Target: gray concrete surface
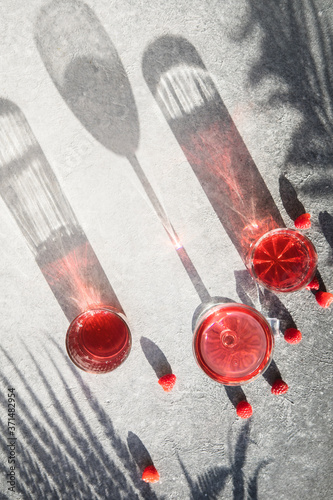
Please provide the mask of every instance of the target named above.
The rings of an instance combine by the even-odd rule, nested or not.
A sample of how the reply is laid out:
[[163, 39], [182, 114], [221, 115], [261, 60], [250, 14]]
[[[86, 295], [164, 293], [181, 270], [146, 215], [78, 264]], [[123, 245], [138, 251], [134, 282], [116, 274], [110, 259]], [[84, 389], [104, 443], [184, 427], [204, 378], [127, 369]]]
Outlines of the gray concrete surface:
[[[331, 419], [332, 349], [332, 309], [322, 310], [307, 290], [274, 298], [268, 294], [255, 304], [266, 315], [270, 308], [285, 321], [292, 321], [304, 333], [302, 343], [294, 347], [279, 339], [273, 360], [290, 388], [286, 396], [274, 397], [264, 376], [243, 389], [255, 412], [247, 422], [237, 418], [230, 393], [201, 373], [192, 356], [192, 317], [205, 296], [223, 296], [239, 302], [252, 293], [241, 258], [172, 131], [160, 105], [150, 92], [141, 67], [144, 55], [153, 42], [163, 36], [183, 37], [195, 48], [233, 120], [287, 227], [301, 205], [312, 214], [312, 227], [308, 233], [318, 250], [320, 275], [327, 289], [333, 291], [332, 276], [333, 218], [333, 108], [332, 99], [333, 11], [330, 0], [249, 1], [141, 1], [73, 0], [52, 2], [2, 0], [0, 4], [1, 42], [1, 113], [0, 236], [1, 377], [0, 498], [45, 499], [244, 499], [308, 500], [329, 498], [332, 487]], [[103, 293], [120, 303], [130, 323], [134, 343], [128, 360], [113, 373], [98, 376], [82, 372], [68, 362], [64, 341], [77, 291], [66, 281], [63, 289], [54, 289], [41, 260], [42, 244], [63, 225], [70, 229], [68, 241], [89, 241], [98, 262], [93, 266]], [[16, 444], [15, 493], [9, 491], [7, 387], [16, 388]], [[33, 144], [34, 178], [15, 186], [20, 198], [12, 196], [13, 173], [32, 160], [23, 154]], [[157, 383], [157, 373], [169, 366], [178, 378], [174, 390], [166, 395]], [[169, 239], [170, 222], [182, 242], [192, 266], [188, 273]], [[143, 466], [153, 461], [162, 479], [150, 487], [140, 481]], [[58, 211], [51, 211], [52, 200], [59, 202]], [[35, 219], [37, 213], [46, 215], [42, 222]]]

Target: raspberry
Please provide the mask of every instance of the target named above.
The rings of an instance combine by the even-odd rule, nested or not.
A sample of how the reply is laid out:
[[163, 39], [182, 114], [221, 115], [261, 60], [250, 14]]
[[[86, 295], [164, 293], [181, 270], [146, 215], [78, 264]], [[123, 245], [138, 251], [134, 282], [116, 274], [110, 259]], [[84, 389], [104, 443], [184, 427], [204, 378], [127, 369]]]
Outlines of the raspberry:
[[173, 373], [162, 376], [158, 381], [158, 382], [166, 392], [170, 392], [173, 388], [176, 382], [176, 377]]
[[245, 419], [250, 418], [253, 412], [252, 406], [246, 401], [243, 401], [239, 402], [236, 408], [237, 415], [241, 418]]
[[275, 381], [271, 389], [271, 393], [277, 395], [285, 394], [288, 390], [288, 385], [282, 380], [280, 379]]
[[152, 465], [150, 465], [145, 468], [142, 474], [142, 480], [148, 483], [154, 483], [159, 481], [160, 477], [160, 476], [156, 468]]
[[311, 282], [306, 286], [306, 289], [311, 290], [319, 290], [319, 282], [317, 277], [315, 276]]
[[333, 301], [333, 294], [328, 292], [320, 291], [318, 291], [315, 296], [316, 299], [319, 305], [323, 308], [328, 308]]
[[310, 220], [311, 216], [309, 213], [305, 213], [296, 218], [296, 219], [294, 223], [296, 228], [299, 229], [307, 229], [311, 227], [311, 222]]
[[295, 344], [299, 343], [302, 339], [302, 333], [298, 330], [295, 328], [288, 328], [287, 330], [286, 328], [284, 335], [284, 339], [290, 344]]

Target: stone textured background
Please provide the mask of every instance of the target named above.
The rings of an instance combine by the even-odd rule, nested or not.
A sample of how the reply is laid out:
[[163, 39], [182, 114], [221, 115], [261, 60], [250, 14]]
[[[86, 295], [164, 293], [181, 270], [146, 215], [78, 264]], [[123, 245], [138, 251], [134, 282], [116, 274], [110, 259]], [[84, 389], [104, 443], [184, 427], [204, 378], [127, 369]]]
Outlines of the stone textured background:
[[[34, 37], [41, 32], [47, 56], [56, 60], [56, 44], [36, 19], [48, 1], [0, 1], [1, 45], [1, 98], [8, 99], [20, 107], [85, 232], [130, 322], [134, 345], [127, 361], [113, 373], [101, 376], [83, 373], [68, 362], [64, 342], [68, 321], [47, 284], [21, 231], [0, 196], [1, 419], [1, 498], [62, 499], [239, 499], [309, 500], [329, 498], [332, 487], [331, 435], [332, 331], [332, 310], [320, 310], [310, 292], [304, 291], [278, 297], [304, 335], [298, 347], [277, 341], [274, 360], [290, 389], [286, 396], [273, 397], [265, 377], [243, 388], [254, 409], [254, 416], [247, 422], [239, 420], [224, 388], [206, 377], [196, 365], [192, 353], [192, 315], [201, 302], [126, 156], [115, 152], [94, 138], [68, 107], [47, 70]], [[319, 270], [328, 289], [332, 290], [333, 112], [332, 97], [333, 11], [330, 0], [290, 0], [132, 1], [86, 0], [112, 42], [127, 73], [137, 109], [139, 133], [136, 156], [211, 296], [224, 296], [240, 302], [234, 273], [245, 267], [217, 217], [144, 80], [141, 67], [144, 52], [153, 40], [167, 34], [185, 37], [199, 53], [288, 226], [293, 226], [280, 195], [279, 182], [281, 174], [290, 182], [305, 210], [312, 213], [312, 228], [308, 233], [319, 252]], [[6, 395], [9, 385], [17, 391], [17, 445], [16, 494], [7, 491], [7, 430]], [[142, 348], [142, 337], [152, 340], [164, 354], [178, 380], [171, 394], [164, 394]], [[160, 473], [161, 481], [149, 488], [140, 481], [142, 467], [149, 455]], [[69, 15], [67, 26], [79, 50], [86, 43]], [[59, 17], [67, 5], [79, 2], [57, 2]]]

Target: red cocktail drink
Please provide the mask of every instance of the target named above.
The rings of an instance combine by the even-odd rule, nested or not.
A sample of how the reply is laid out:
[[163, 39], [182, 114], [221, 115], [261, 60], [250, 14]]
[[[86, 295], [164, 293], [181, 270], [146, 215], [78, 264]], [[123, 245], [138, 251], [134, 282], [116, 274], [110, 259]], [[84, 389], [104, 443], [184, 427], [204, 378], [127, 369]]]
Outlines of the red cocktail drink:
[[298, 231], [287, 229], [275, 229], [265, 234], [254, 244], [249, 257], [249, 268], [251, 273], [255, 279], [267, 288], [277, 292], [289, 292], [298, 290], [303, 288], [311, 281], [315, 274], [317, 262], [317, 253], [311, 241]]
[[207, 375], [221, 384], [233, 386], [248, 383], [264, 372], [271, 362], [274, 343], [274, 338], [270, 326], [262, 315], [254, 309], [242, 304], [228, 303], [214, 305], [200, 317], [195, 330], [193, 346], [195, 355], [199, 365]]
[[111, 371], [118, 367], [128, 356], [131, 346], [131, 335], [127, 324], [123, 315], [110, 309], [100, 308], [86, 311], [78, 316], [71, 324], [67, 332], [66, 343], [67, 352], [72, 361], [81, 369], [90, 372], [99, 373], [103, 373]]

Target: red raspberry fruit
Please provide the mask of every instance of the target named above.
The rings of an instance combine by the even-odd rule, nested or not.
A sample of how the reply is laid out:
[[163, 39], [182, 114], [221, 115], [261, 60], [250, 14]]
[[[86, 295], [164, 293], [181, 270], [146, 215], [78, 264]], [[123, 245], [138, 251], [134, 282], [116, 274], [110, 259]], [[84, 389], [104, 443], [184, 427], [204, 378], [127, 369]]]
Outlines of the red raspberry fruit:
[[160, 476], [156, 468], [152, 465], [150, 465], [145, 468], [142, 474], [142, 480], [148, 483], [154, 483], [159, 481], [160, 477]]
[[314, 277], [312, 281], [306, 286], [306, 289], [311, 290], [319, 290], [319, 282], [317, 277]]
[[287, 330], [286, 328], [284, 335], [284, 339], [290, 344], [295, 344], [299, 343], [302, 339], [302, 333], [298, 330], [295, 328], [288, 328]]
[[170, 392], [173, 388], [176, 382], [176, 377], [173, 373], [162, 376], [158, 381], [158, 382], [166, 392]]
[[310, 220], [311, 216], [309, 213], [305, 213], [296, 218], [296, 219], [294, 223], [296, 228], [299, 229], [307, 229], [311, 227], [311, 222]]
[[285, 394], [288, 390], [288, 385], [282, 380], [280, 379], [275, 381], [271, 389], [271, 393], [277, 395]]
[[253, 410], [251, 404], [250, 404], [246, 401], [243, 401], [239, 402], [236, 408], [236, 412], [239, 417], [245, 419], [249, 418], [253, 414]]
[[315, 296], [316, 299], [319, 305], [323, 308], [328, 308], [333, 301], [333, 294], [328, 292], [320, 291], [318, 291]]

